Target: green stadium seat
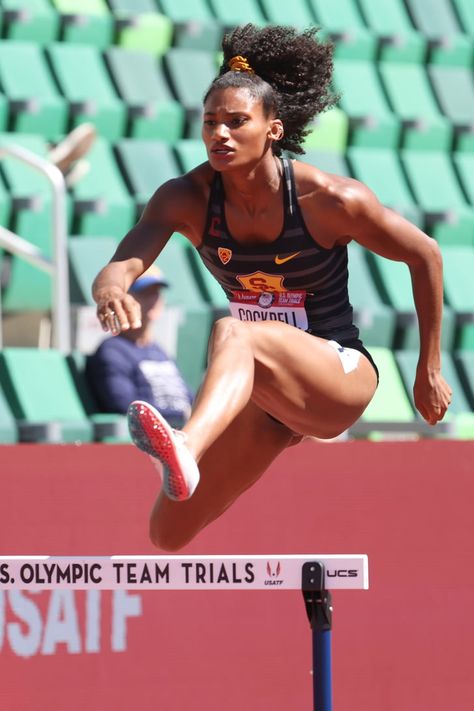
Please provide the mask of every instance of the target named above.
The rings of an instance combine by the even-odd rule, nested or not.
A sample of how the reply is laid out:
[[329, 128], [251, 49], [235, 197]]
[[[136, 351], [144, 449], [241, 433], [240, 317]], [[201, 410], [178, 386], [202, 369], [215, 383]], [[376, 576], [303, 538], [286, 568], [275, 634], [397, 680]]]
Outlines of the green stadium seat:
[[1, 6], [3, 11], [4, 28], [2, 36], [12, 40], [34, 41], [40, 44], [46, 44], [57, 39], [59, 32], [59, 17], [51, 6], [49, 0], [2, 0]]
[[271, 24], [278, 25], [289, 25], [300, 29], [305, 29], [315, 24], [315, 18], [308, 5], [306, 0], [292, 0], [291, 4], [284, 0], [261, 0], [261, 5], [267, 19]]
[[305, 154], [297, 159], [305, 163], [307, 163], [316, 167], [323, 171], [337, 175], [349, 177], [350, 173], [345, 157], [341, 154], [330, 151], [311, 149], [306, 149]]
[[471, 64], [473, 56], [473, 45], [469, 38], [461, 33], [461, 29], [449, 0], [431, 0], [427, 2], [423, 0], [405, 0], [408, 11], [416, 27], [428, 38], [430, 47], [429, 58], [430, 63], [437, 64], [462, 65], [467, 67]]
[[[116, 140], [124, 134], [126, 119], [126, 107], [117, 95], [98, 49], [92, 46], [63, 43], [53, 43], [47, 48], [48, 55], [51, 62], [54, 74], [63, 94], [67, 99], [69, 103], [74, 126], [87, 121], [93, 122], [98, 132], [111, 140]], [[87, 82], [83, 79], [87, 75]]]
[[223, 27], [220, 22], [215, 19], [206, 0], [182, 0], [178, 3], [174, 0], [159, 0], [160, 11], [173, 21], [174, 29], [174, 35], [173, 46], [182, 47], [192, 49], [219, 50], [223, 32]]
[[372, 62], [362, 61], [336, 60], [334, 68], [334, 82], [336, 91], [341, 93], [340, 106], [348, 114], [350, 122], [350, 144], [355, 145], [378, 147], [398, 147], [401, 127], [398, 119], [389, 109], [375, 66]]
[[461, 350], [474, 350], [474, 323], [473, 319], [474, 309], [474, 291], [472, 285], [474, 270], [474, 249], [470, 247], [442, 245], [442, 249], [444, 268], [444, 287], [446, 300], [457, 315], [458, 327], [455, 348]]
[[[15, 209], [29, 208], [38, 211], [42, 209], [44, 200], [49, 198], [51, 190], [47, 181], [44, 176], [14, 157], [4, 157], [0, 163], [1, 170]], [[43, 137], [36, 135], [9, 133], [1, 133], [0, 138], [0, 145], [17, 145], [26, 149], [43, 158], [47, 156], [48, 145]]]
[[92, 284], [99, 271], [109, 262], [115, 251], [119, 241], [115, 237], [87, 236], [70, 236], [68, 242], [69, 267], [70, 279], [70, 299], [72, 304], [96, 306], [92, 297], [91, 290]]
[[52, 0], [52, 1], [61, 17], [62, 28], [61, 35], [62, 40], [69, 43], [78, 43], [91, 44], [105, 49], [113, 41], [114, 29], [114, 19], [110, 13], [105, 0]]
[[8, 101], [4, 94], [0, 92], [0, 131], [7, 131], [8, 111]]
[[377, 347], [371, 347], [370, 351], [380, 371], [380, 382], [374, 397], [362, 416], [361, 421], [370, 425], [375, 431], [378, 424], [397, 423], [410, 429], [416, 421], [416, 416], [405, 389], [393, 352], [387, 348]]
[[367, 148], [356, 146], [350, 146], [347, 152], [347, 156], [351, 169], [352, 175], [370, 188], [382, 203], [398, 212], [420, 227], [423, 223], [422, 213], [416, 205], [406, 181], [398, 155], [395, 151], [389, 148]]
[[[396, 348], [411, 349], [419, 348], [419, 331], [413, 296], [411, 279], [408, 267], [404, 263], [386, 259], [368, 251], [367, 260], [376, 285], [385, 303], [389, 304], [393, 309], [397, 319], [397, 330], [394, 342]], [[442, 324], [441, 345], [444, 350], [449, 350], [454, 346], [456, 323], [455, 314], [449, 306], [445, 306], [443, 310]]]
[[10, 114], [11, 127], [16, 132], [37, 133], [50, 138], [65, 131], [68, 114], [68, 107], [66, 101], [58, 92], [42, 52], [40, 46], [31, 42], [18, 42], [4, 39], [0, 44], [0, 82], [8, 99]]
[[[0, 174], [0, 225], [8, 228], [10, 223], [11, 211], [11, 201], [10, 196], [7, 190]], [[1, 165], [1, 157], [0, 159], [0, 167]], [[0, 145], [1, 147], [1, 140]], [[1, 263], [0, 266], [1, 269]]]
[[378, 68], [392, 109], [403, 121], [402, 144], [405, 148], [450, 150], [453, 139], [453, 130], [450, 122], [440, 114], [427, 76], [424, 67], [416, 64], [387, 62], [378, 62]]
[[453, 124], [457, 135], [455, 149], [460, 150], [474, 151], [474, 87], [472, 79], [472, 70], [464, 67], [450, 67], [431, 65], [427, 69], [437, 100], [444, 114]]
[[4, 394], [0, 376], [0, 444], [15, 444], [18, 440], [18, 433], [16, 423], [6, 398]]
[[52, 442], [64, 442], [91, 441], [93, 436], [92, 425], [88, 420], [74, 386], [73, 381], [64, 356], [56, 350], [21, 348], [5, 348], [0, 359], [0, 375], [6, 396], [14, 416], [18, 424], [21, 441]]
[[414, 29], [402, 0], [386, 0], [382, 3], [378, 0], [358, 0], [361, 13], [369, 27], [379, 38], [379, 58], [385, 61], [408, 62], [424, 62], [427, 50], [426, 39]]
[[349, 120], [347, 114], [337, 107], [333, 108], [319, 115], [309, 127], [310, 133], [306, 136], [303, 147], [306, 149], [312, 149], [324, 151], [333, 151], [339, 153], [344, 153], [347, 145], [349, 132]]
[[201, 139], [183, 139], [176, 142], [174, 147], [182, 172], [184, 173], [188, 172], [208, 160], [207, 152], [203, 142]]
[[452, 0], [454, 9], [457, 15], [461, 27], [464, 32], [474, 38], [474, 5], [471, 0]]
[[159, 256], [157, 263], [163, 270], [170, 282], [166, 295], [167, 304], [179, 311], [179, 330], [178, 335], [177, 362], [185, 380], [194, 391], [198, 388], [206, 365], [208, 340], [212, 321], [212, 308], [207, 304], [195, 278], [189, 257], [188, 241], [180, 235], [174, 234]]
[[391, 348], [394, 341], [396, 320], [394, 310], [383, 303], [378, 293], [364, 257], [364, 250], [358, 243], [352, 242], [348, 246], [349, 264], [349, 297], [355, 313], [355, 322], [359, 328], [362, 340], [368, 347], [379, 346]]
[[208, 0], [211, 8], [214, 14], [224, 27], [228, 29], [232, 29], [236, 26], [251, 23], [258, 26], [266, 25], [266, 21], [259, 4], [257, 0], [241, 0], [237, 3], [229, 3], [228, 0]]
[[178, 99], [188, 112], [195, 116], [201, 116], [203, 97], [218, 72], [215, 54], [201, 50], [192, 50], [181, 48], [172, 48], [166, 53], [165, 64], [168, 71], [172, 87]]
[[[447, 352], [442, 352], [442, 374], [451, 387], [453, 393], [449, 411], [453, 415], [469, 412], [471, 409], [469, 402], [458, 374], [451, 354]], [[404, 350], [395, 352], [395, 357], [398, 365], [409, 397], [414, 407], [413, 392], [413, 386], [415, 378], [419, 354], [418, 350]]]
[[321, 25], [324, 29], [324, 33], [336, 42], [335, 57], [339, 59], [371, 60], [375, 58], [377, 47], [377, 38], [365, 26], [356, 3], [352, 0], [332, 0], [328, 2], [324, 0], [309, 0], [309, 5], [315, 15], [316, 23]]
[[164, 15], [157, 12], [157, 6], [153, 0], [109, 0], [109, 5], [115, 17], [119, 35], [118, 43], [122, 46], [143, 51], [147, 51], [156, 56], [161, 56], [165, 54], [171, 45], [173, 32], [173, 25], [171, 20]]
[[230, 315], [229, 306], [229, 302], [223, 289], [204, 264], [195, 248], [188, 242], [185, 246], [187, 250], [193, 274], [200, 291], [203, 295], [205, 301], [211, 305], [213, 313], [213, 320], [226, 315]]
[[168, 180], [179, 176], [181, 172], [170, 146], [164, 142], [145, 139], [122, 139], [116, 146], [117, 154], [131, 192], [134, 197], [138, 211], [141, 211], [150, 198], [159, 186]]
[[470, 204], [474, 206], [474, 153], [466, 152], [458, 152], [452, 154], [453, 160], [464, 191]]
[[464, 351], [457, 351], [454, 355], [455, 362], [457, 366], [460, 380], [463, 386], [466, 397], [469, 403], [470, 409], [474, 411], [474, 350], [470, 351], [466, 350]]
[[122, 99], [128, 107], [129, 119], [131, 126], [130, 135], [137, 138], [151, 138], [163, 140], [173, 143], [183, 135], [184, 127], [184, 110], [181, 106], [173, 97], [163, 72], [161, 64], [150, 53], [126, 49], [115, 46], [108, 49], [105, 54], [108, 66], [116, 86]]
[[76, 223], [76, 230], [82, 234], [100, 235], [122, 237], [131, 227], [134, 223], [136, 218], [136, 209], [134, 201], [130, 195], [115, 158], [111, 146], [105, 139], [98, 137], [87, 156], [90, 168], [87, 174], [77, 183], [73, 189]]
[[410, 185], [418, 204], [425, 214], [427, 231], [441, 243], [474, 245], [474, 209], [468, 205], [464, 196], [448, 154], [440, 151], [410, 150], [402, 150], [401, 155]]

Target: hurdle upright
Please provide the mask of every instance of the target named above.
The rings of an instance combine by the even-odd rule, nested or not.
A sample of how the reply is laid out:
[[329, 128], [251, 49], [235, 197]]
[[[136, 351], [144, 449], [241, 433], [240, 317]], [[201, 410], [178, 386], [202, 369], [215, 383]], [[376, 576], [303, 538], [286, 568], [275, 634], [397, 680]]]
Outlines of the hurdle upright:
[[331, 648], [332, 609], [331, 590], [368, 589], [368, 560], [366, 555], [322, 555], [318, 554], [286, 555], [208, 556], [122, 556], [100, 557], [0, 556], [0, 590], [26, 589], [90, 589], [115, 590], [120, 589], [163, 590], [299, 590], [303, 595], [306, 611], [312, 629], [313, 675], [313, 702], [315, 711], [332, 711], [332, 671]]

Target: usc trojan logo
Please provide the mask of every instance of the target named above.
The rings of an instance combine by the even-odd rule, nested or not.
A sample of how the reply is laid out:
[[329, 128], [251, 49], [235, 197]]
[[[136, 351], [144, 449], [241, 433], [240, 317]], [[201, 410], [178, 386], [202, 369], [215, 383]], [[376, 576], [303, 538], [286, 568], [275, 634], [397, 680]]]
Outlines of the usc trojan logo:
[[245, 290], [256, 292], [281, 292], [285, 291], [283, 286], [284, 280], [284, 275], [273, 275], [261, 272], [262, 271], [257, 271], [250, 274], [244, 275], [237, 275], [236, 277]]

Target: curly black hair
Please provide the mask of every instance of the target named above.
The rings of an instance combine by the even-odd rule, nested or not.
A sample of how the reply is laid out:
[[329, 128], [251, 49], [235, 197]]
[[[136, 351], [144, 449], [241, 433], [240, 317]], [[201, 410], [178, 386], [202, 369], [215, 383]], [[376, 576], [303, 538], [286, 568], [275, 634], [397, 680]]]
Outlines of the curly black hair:
[[[333, 45], [329, 42], [323, 42], [316, 38], [318, 28], [314, 27], [299, 33], [295, 28], [282, 26], [268, 26], [261, 28], [248, 24], [237, 28], [224, 37], [222, 44], [224, 56], [218, 77], [213, 81], [205, 96], [204, 102], [214, 89], [222, 89], [230, 87], [247, 88], [253, 96], [261, 101], [266, 116], [273, 115], [281, 119], [285, 133], [281, 141], [273, 143], [274, 153], [278, 155], [284, 150], [297, 154], [305, 153], [301, 145], [310, 131], [306, 128], [314, 117], [334, 105], [338, 98], [330, 89], [333, 67]], [[244, 56], [255, 73], [229, 71], [229, 60], [238, 55]]]

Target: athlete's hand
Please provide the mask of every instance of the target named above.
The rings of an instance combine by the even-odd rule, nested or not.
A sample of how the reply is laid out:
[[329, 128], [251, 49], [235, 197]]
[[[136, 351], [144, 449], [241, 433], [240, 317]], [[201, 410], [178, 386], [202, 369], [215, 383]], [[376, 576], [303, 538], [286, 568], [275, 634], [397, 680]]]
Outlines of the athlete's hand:
[[117, 335], [122, 331], [141, 327], [141, 308], [139, 303], [128, 293], [117, 287], [111, 287], [98, 291], [94, 296], [97, 302], [97, 315], [102, 327], [105, 332], [110, 331], [113, 335]]
[[413, 392], [416, 408], [430, 425], [434, 425], [443, 418], [451, 401], [452, 391], [450, 387], [441, 374], [439, 370], [431, 370], [418, 366]]

